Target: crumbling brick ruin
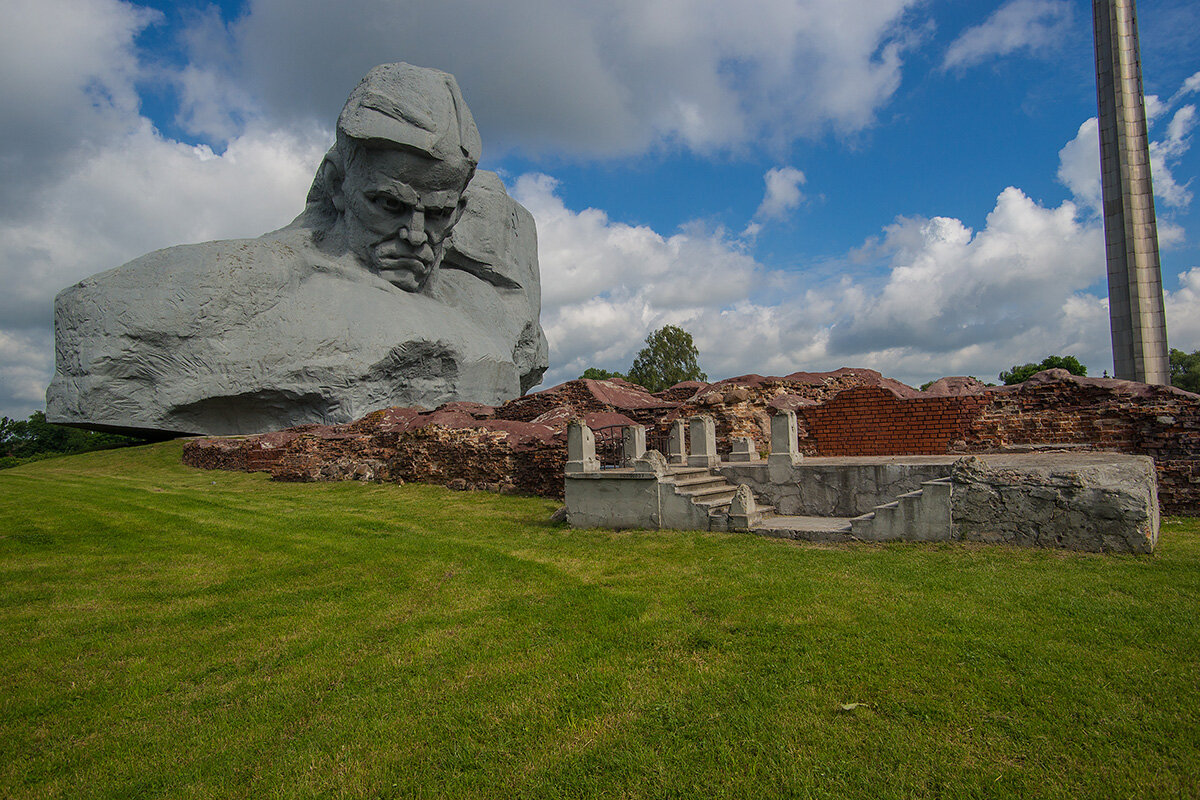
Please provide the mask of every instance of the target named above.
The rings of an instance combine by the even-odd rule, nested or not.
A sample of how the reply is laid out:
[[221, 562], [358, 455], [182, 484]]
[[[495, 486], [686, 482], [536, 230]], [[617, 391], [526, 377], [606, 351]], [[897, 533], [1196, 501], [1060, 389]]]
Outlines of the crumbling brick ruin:
[[728, 452], [732, 436], [749, 436], [764, 450], [769, 442], [769, 419], [775, 408], [797, 411], [800, 450], [808, 456], [896, 455], [1001, 452], [1062, 449], [1110, 451], [1153, 456], [1157, 465], [1160, 504], [1164, 513], [1200, 514], [1200, 396], [1172, 388], [1104, 378], [1080, 378], [1060, 370], [1048, 370], [1015, 387], [987, 387], [968, 378], [943, 379], [922, 392], [868, 370], [843, 369], [827, 373], [796, 373], [784, 377], [742, 376], [711, 384], [688, 382], [654, 395], [623, 381], [576, 380], [494, 407], [455, 402], [435, 410], [387, 409], [348, 425], [302, 427], [252, 437], [197, 439], [185, 445], [184, 462], [197, 467], [269, 472], [276, 481], [349, 480], [415, 481], [468, 488], [562, 497], [566, 422], [580, 416], [592, 428], [639, 424], [662, 430], [673, 420], [704, 412], [715, 417], [719, 451]]

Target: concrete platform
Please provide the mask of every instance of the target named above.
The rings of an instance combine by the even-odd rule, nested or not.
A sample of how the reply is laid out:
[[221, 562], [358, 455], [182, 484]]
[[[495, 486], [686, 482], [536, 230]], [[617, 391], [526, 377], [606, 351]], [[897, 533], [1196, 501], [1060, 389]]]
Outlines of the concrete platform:
[[851, 519], [842, 517], [784, 516], [772, 516], [763, 520], [750, 531], [755, 534], [769, 537], [822, 542], [847, 541], [851, 539]]

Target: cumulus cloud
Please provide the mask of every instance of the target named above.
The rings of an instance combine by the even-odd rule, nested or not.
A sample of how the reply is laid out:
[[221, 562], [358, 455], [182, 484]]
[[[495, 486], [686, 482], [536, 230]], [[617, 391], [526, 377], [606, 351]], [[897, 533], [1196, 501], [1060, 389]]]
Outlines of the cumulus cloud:
[[602, 210], [571, 211], [556, 194], [557, 181], [543, 174], [527, 174], [518, 179], [513, 188], [514, 197], [531, 211], [537, 222], [543, 289], [543, 325], [551, 342], [553, 371], [546, 379], [551, 383], [576, 377], [589, 366], [625, 369], [648, 332], [669, 323], [692, 328], [705, 309], [726, 307], [738, 303], [765, 285], [767, 274], [725, 231], [705, 229], [698, 222], [666, 237], [645, 226], [633, 226], [611, 221]]
[[143, 72], [132, 39], [158, 15], [112, 0], [18, 0], [6, 8], [5, 24], [0, 31], [0, 66], [7, 78], [0, 85], [0, 140], [5, 154], [0, 163], [0, 276], [7, 290], [0, 294], [0, 406], [9, 416], [23, 416], [44, 405], [44, 390], [53, 369], [52, 304], [56, 292], [92, 273], [118, 265], [147, 251], [177, 243], [260, 234], [287, 223], [300, 209], [317, 163], [333, 137], [329, 130], [301, 129], [280, 132], [251, 125], [232, 138], [223, 153], [166, 139], [139, 112], [136, 84]]
[[1065, 297], [1094, 283], [1101, 274], [1103, 239], [1099, 227], [1081, 224], [1074, 203], [1067, 202], [1055, 209], [1041, 206], [1011, 186], [1000, 194], [983, 230], [976, 233], [956, 219], [941, 217], [929, 219], [899, 219], [887, 229], [881, 248], [890, 254], [890, 276], [883, 290], [854, 313], [850, 325], [837, 328], [830, 343], [833, 352], [853, 354], [876, 349], [883, 343], [931, 354], [957, 351], [1011, 338], [1017, 331], [1057, 318]]
[[760, 220], [779, 219], [785, 217], [788, 212], [798, 207], [805, 198], [799, 187], [807, 181], [802, 171], [790, 166], [769, 169], [764, 178], [766, 189], [764, 197], [755, 214], [755, 218]]
[[1179, 288], [1174, 291], [1165, 291], [1164, 298], [1168, 337], [1171, 346], [1189, 353], [1200, 349], [1200, 316], [1196, 313], [1200, 306], [1200, 267], [1193, 267], [1179, 275]]
[[12, 0], [4, 6], [4, 22], [0, 30], [0, 138], [0, 214], [20, 214], [30, 201], [30, 192], [45, 180], [60, 177], [66, 168], [63, 154], [108, 141], [125, 133], [135, 117], [138, 100], [134, 85], [140, 70], [134, 51], [134, 36], [161, 15], [113, 0]]
[[1042, 51], [1066, 38], [1073, 19], [1072, 6], [1065, 0], [1009, 0], [979, 25], [966, 29], [949, 47], [942, 62], [943, 69], [962, 69], [977, 65], [992, 58], [1010, 54], [1019, 50]]
[[[552, 348], [548, 385], [577, 376], [589, 366], [626, 370], [649, 331], [673, 323], [691, 331], [701, 351], [701, 366], [712, 376], [828, 369], [849, 365], [871, 367], [915, 384], [941, 375], [970, 373], [989, 380], [1018, 360], [1039, 359], [1050, 353], [1074, 353], [1097, 373], [1111, 365], [1106, 299], [1090, 288], [1104, 280], [1102, 229], [1094, 219], [1082, 218], [1074, 202], [1046, 208], [1011, 186], [999, 195], [983, 229], [974, 231], [953, 217], [899, 218], [861, 251], [859, 260], [876, 264], [878, 273], [864, 272], [860, 266], [827, 283], [814, 285], [805, 274], [769, 270], [742, 251], [740, 241], [696, 225], [670, 236], [614, 222], [597, 210], [572, 211], [558, 198], [553, 178], [529, 174], [516, 181], [515, 195], [534, 212], [539, 228], [539, 251], [547, 293], [542, 316]], [[1170, 319], [1183, 316], [1200, 291], [1199, 268], [1186, 275], [1183, 288], [1167, 297]], [[1182, 327], [1172, 340], [1200, 342], [1200, 332]]]
[[1081, 124], [1075, 137], [1059, 151], [1059, 166], [1057, 172], [1057, 179], [1071, 191], [1077, 202], [1098, 213], [1102, 205], [1102, 193], [1100, 171], [1100, 149], [1097, 117], [1092, 117]]
[[[1183, 208], [1189, 206], [1193, 198], [1189, 181], [1181, 184], [1175, 178], [1173, 170], [1190, 148], [1192, 132], [1198, 123], [1195, 105], [1185, 105], [1173, 113], [1161, 138], [1150, 141], [1150, 151], [1153, 187], [1156, 198], [1168, 207]], [[1101, 207], [1100, 155], [1097, 118], [1093, 117], [1085, 121], [1080, 127], [1076, 136], [1059, 151], [1058, 180], [1071, 191], [1077, 201], [1097, 214]], [[1164, 245], [1181, 236], [1182, 232], [1168, 224], [1162, 226], [1165, 230]], [[1168, 107], [1162, 105], [1158, 115], [1160, 119], [1168, 113]], [[1157, 104], [1147, 102], [1148, 110]]]
[[1190, 133], [1196, 124], [1196, 108], [1192, 105], [1186, 105], [1176, 111], [1168, 124], [1165, 137], [1150, 144], [1150, 153], [1155, 194], [1170, 206], [1184, 207], [1190, 204], [1193, 195], [1186, 184], [1181, 185], [1175, 179], [1170, 168], [1186, 153], [1190, 146]]
[[[577, 0], [486, 3], [464, 0], [394, 4], [357, 0], [331, 4], [318, 0], [250, 0], [243, 15], [224, 32], [210, 17], [197, 23], [204, 33], [192, 38], [191, 104], [196, 108], [224, 108], [223, 82], [246, 89], [276, 123], [301, 118], [330, 120], [358, 78], [374, 64], [401, 59], [454, 73], [491, 148], [590, 156], [636, 153], [655, 146], [679, 144], [703, 151], [761, 141], [785, 143], [797, 136], [826, 130], [853, 131], [869, 125], [900, 84], [903, 52], [914, 42], [910, 13], [920, 0], [875, 0], [869, 3], [830, 3], [825, 0], [761, 0], [751, 9], [719, 0], [651, 0], [635, 3]], [[207, 113], [195, 113], [191, 122], [198, 131], [220, 133], [224, 125]]]

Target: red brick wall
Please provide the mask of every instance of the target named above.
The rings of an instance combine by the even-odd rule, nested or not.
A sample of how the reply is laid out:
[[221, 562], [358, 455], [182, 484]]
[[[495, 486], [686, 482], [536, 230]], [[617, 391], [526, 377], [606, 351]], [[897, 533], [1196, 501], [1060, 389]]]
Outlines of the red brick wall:
[[972, 423], [989, 403], [987, 395], [975, 395], [904, 399], [878, 386], [860, 386], [842, 392], [827, 404], [800, 408], [797, 412], [802, 430], [800, 446], [815, 455], [830, 456], [923, 454], [935, 455], [948, 453], [955, 442], [964, 440]]

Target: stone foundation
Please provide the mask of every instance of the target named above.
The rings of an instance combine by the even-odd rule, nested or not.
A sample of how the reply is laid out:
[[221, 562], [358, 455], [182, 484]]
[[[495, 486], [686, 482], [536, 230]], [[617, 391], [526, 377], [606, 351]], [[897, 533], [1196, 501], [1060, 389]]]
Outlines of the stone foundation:
[[[943, 379], [923, 393], [868, 370], [844, 369], [829, 373], [797, 373], [784, 377], [743, 376], [712, 384], [690, 382], [654, 395], [623, 381], [574, 381], [495, 407], [456, 402], [435, 410], [388, 409], [346, 426], [310, 426], [239, 439], [201, 439], [185, 445], [185, 463], [200, 467], [267, 471], [280, 480], [366, 479], [420, 481], [478, 488], [501, 486], [550, 497], [561, 497], [567, 421], [580, 416], [593, 428], [639, 424], [666, 443], [673, 421], [703, 414], [713, 417], [717, 452], [727, 457], [736, 437], [749, 437], [751, 450], [768, 450], [774, 411], [795, 410], [798, 423], [796, 450], [805, 456], [936, 455], [1052, 450], [1099, 451], [1152, 456], [1156, 465], [1162, 513], [1200, 515], [1200, 396], [1176, 389], [1103, 378], [1078, 378], [1060, 370], [1046, 371], [1015, 387], [987, 387], [967, 379]], [[816, 474], [803, 503], [828, 511], [829, 482]], [[885, 474], [881, 486], [893, 483]]]

